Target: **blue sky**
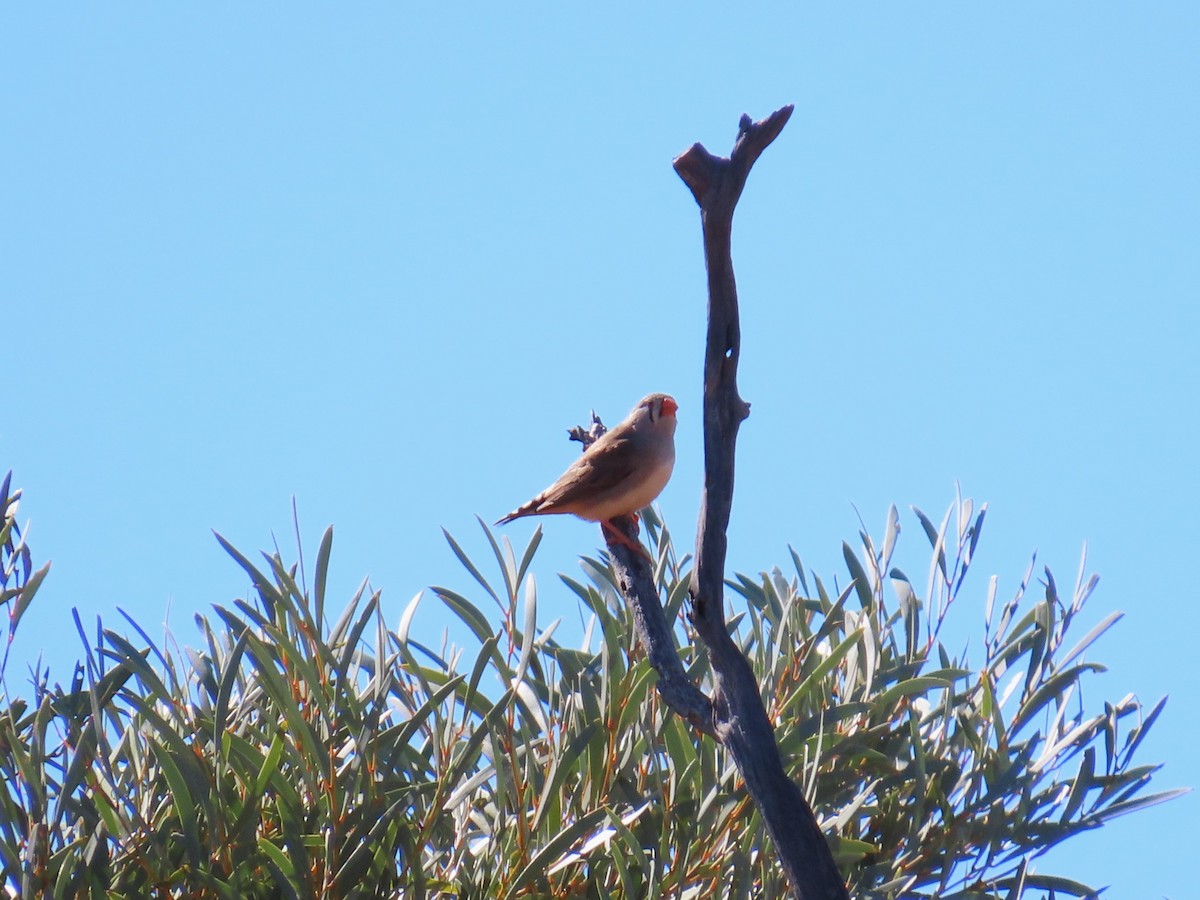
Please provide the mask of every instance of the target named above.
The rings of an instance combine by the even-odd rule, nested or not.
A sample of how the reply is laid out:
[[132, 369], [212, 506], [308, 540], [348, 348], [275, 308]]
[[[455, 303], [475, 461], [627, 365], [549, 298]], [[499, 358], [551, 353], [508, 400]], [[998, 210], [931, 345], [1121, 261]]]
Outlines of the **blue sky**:
[[[785, 564], [789, 543], [823, 577], [842, 572], [840, 542], [856, 540], [856, 508], [876, 534], [891, 502], [941, 516], [956, 488], [991, 509], [972, 581], [956, 614], [963, 637], [980, 634], [988, 574], [1011, 594], [1032, 553], [1071, 584], [1084, 542], [1101, 582], [1090, 615], [1128, 614], [1092, 653], [1109, 666], [1086, 700], [1172, 697], [1143, 754], [1167, 765], [1155, 788], [1198, 783], [1195, 564], [1200, 313], [1200, 6], [1168, 2], [1137, 6], [1098, 3], [819, 7], [694, 5], [682, 16], [633, 4], [584, 9], [504, 5], [471, 13], [424, 7], [7, 7], [0, 16], [2, 302], [0, 324], [8, 361], [0, 470], [14, 469], [35, 556], [54, 570], [18, 635], [9, 680], [41, 652], [64, 681], [78, 652], [69, 609], [116, 624], [120, 606], [155, 634], [165, 621], [184, 644], [193, 638], [192, 615], [247, 591], [210, 528], [245, 550], [290, 544], [293, 495], [309, 552], [326, 523], [336, 526], [333, 584], [345, 597], [367, 575], [395, 614], [428, 583], [471, 587], [440, 536], [444, 525], [474, 554], [486, 547], [473, 517], [494, 520], [554, 477], [577, 450], [563, 435], [594, 406], [611, 423], [650, 390], [670, 390], [681, 403], [677, 471], [660, 504], [678, 540], [689, 543], [698, 508], [704, 281], [696, 206], [669, 163], [694, 140], [728, 153], [739, 118], [796, 103], [794, 118], [756, 167], [735, 219], [734, 254], [743, 308], [742, 392], [754, 409], [742, 430], [729, 562], [741, 572]], [[1187, 896], [1197, 801], [1192, 795], [1080, 837], [1038, 868], [1113, 886], [1113, 896]], [[537, 565], [544, 617], [578, 618], [553, 576], [599, 545], [595, 526], [551, 519]], [[924, 566], [924, 537], [907, 511], [902, 546]], [[432, 601], [418, 624], [434, 637], [446, 625]], [[507, 531], [521, 545], [534, 527], [521, 521]]]

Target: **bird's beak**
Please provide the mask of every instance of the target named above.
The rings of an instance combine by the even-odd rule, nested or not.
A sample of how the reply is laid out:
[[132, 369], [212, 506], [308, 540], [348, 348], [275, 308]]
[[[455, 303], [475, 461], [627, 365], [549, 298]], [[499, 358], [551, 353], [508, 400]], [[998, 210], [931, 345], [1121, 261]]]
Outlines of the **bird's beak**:
[[674, 415], [678, 409], [678, 405], [671, 397], [665, 397], [662, 402], [661, 416], [665, 416]]

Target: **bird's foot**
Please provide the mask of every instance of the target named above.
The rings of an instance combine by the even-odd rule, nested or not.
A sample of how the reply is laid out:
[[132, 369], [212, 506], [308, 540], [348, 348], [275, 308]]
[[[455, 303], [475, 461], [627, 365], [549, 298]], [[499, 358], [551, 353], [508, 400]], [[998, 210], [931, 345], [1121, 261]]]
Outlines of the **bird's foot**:
[[[639, 541], [632, 540], [622, 531], [615, 526], [611, 520], [605, 520], [601, 522], [602, 530], [609, 536], [618, 543], [634, 551], [653, 564], [653, 560], [649, 553]], [[635, 512], [632, 516], [636, 528], [638, 518]]]

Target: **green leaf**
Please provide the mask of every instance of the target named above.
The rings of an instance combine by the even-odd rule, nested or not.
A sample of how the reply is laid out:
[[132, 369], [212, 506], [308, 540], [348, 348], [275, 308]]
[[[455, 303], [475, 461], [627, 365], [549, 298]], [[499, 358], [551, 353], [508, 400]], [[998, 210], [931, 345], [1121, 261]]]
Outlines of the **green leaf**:
[[214, 531], [214, 535], [222, 547], [242, 568], [250, 578], [263, 603], [269, 618], [274, 619], [276, 606], [282, 602], [282, 597], [274, 585], [254, 565], [220, 534]]
[[542, 540], [543, 532], [541, 525], [539, 524], [535, 528], [523, 554], [516, 573], [515, 583], [519, 584], [524, 580], [536, 552]]
[[297, 879], [295, 869], [289, 856], [274, 844], [261, 836], [258, 840], [258, 846], [260, 850], [268, 859], [275, 874], [276, 887], [285, 889], [288, 896], [297, 900], [302, 896], [302, 889], [301, 882]]
[[842, 547], [844, 559], [854, 583], [862, 609], [873, 609], [873, 586], [857, 556], [848, 544], [843, 542]]
[[941, 572], [943, 579], [948, 579], [946, 560], [944, 549], [944, 532], [935, 527], [930, 519], [918, 508], [913, 505], [912, 510], [916, 515], [930, 543], [936, 554], [936, 563]]
[[225, 663], [218, 686], [218, 693], [214, 705], [214, 735], [223, 735], [229, 718], [229, 705], [232, 694], [240, 673], [241, 660], [249, 640], [250, 630], [244, 627], [238, 633], [237, 640]]
[[953, 681], [945, 678], [930, 676], [922, 676], [899, 682], [881, 694], [873, 701], [873, 706], [882, 711], [891, 710], [901, 697], [910, 697], [924, 694], [935, 689], [953, 689]]
[[49, 562], [30, 576], [20, 591], [9, 612], [9, 636], [10, 640], [21, 619], [31, 604], [35, 595], [49, 572], [51, 565]]
[[1144, 718], [1141, 723], [1130, 732], [1127, 738], [1126, 745], [1121, 754], [1123, 765], [1128, 765], [1132, 758], [1134, 753], [1153, 725], [1164, 708], [1168, 698], [1164, 695]]
[[1069, 795], [1059, 822], [1065, 824], [1071, 821], [1082, 806], [1088, 791], [1094, 785], [1095, 771], [1095, 748], [1090, 746], [1085, 749], [1080, 766], [1072, 783]]
[[1084, 663], [1058, 672], [1045, 681], [1032, 695], [1022, 703], [1010, 726], [1012, 734], [1016, 734], [1051, 701], [1061, 697], [1068, 688], [1078, 683], [1082, 674], [1086, 672], [1104, 672], [1106, 667], [1095, 663]]
[[530, 827], [535, 834], [539, 831], [549, 808], [551, 799], [561, 788], [568, 777], [576, 775], [575, 764], [592, 739], [599, 726], [595, 721], [587, 725], [582, 731], [575, 735], [562, 753], [554, 759], [546, 773], [546, 780], [538, 800], [533, 820]]
[[448, 589], [435, 586], [431, 589], [470, 629], [481, 642], [485, 641], [494, 634], [494, 629], [479, 609], [464, 597]]
[[546, 871], [560, 855], [564, 853], [588, 832], [607, 818], [607, 811], [602, 808], [589, 813], [573, 823], [550, 840], [529, 862], [520, 872], [505, 894], [506, 899], [517, 897], [525, 886], [544, 876]]
[[527, 580], [526, 589], [524, 627], [522, 632], [520, 653], [515, 673], [513, 677], [514, 682], [520, 682], [524, 680], [527, 667], [534, 650], [536, 636], [537, 602], [537, 590], [535, 578], [531, 575]]
[[314, 583], [314, 596], [317, 621], [323, 624], [325, 619], [325, 605], [328, 571], [332, 548], [333, 534], [333, 526], [328, 526], [322, 536], [317, 555]]
[[[505, 608], [498, 596], [470, 559], [447, 530], [443, 528], [443, 534], [455, 555], [461, 563], [496, 603], [499, 608]], [[495, 544], [488, 528], [480, 521], [494, 548]]]
[[1177, 788], [1118, 802], [1111, 805], [1088, 816], [1087, 820], [1089, 824], [1099, 824], [1120, 816], [1151, 807], [1187, 794], [1191, 792], [1191, 788]]
[[[787, 697], [782, 706], [789, 709], [798, 698], [807, 697], [814, 692], [815, 687], [823, 680], [825, 676], [839, 664], [860, 639], [860, 633], [856, 631], [848, 636], [810, 671], [801, 684]], [[817, 692], [814, 696], [821, 696], [824, 692]]]

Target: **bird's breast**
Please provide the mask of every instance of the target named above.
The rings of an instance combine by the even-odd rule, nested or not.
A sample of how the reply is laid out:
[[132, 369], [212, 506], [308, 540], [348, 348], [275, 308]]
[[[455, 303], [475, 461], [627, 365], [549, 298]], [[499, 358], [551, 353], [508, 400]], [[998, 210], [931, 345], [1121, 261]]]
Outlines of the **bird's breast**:
[[661, 492], [668, 482], [673, 470], [674, 458], [673, 448], [669, 448], [671, 452], [658, 454], [648, 459], [643, 467], [628, 478], [616, 489], [597, 501], [583, 517], [596, 521], [607, 520], [620, 516], [632, 514], [649, 505]]

